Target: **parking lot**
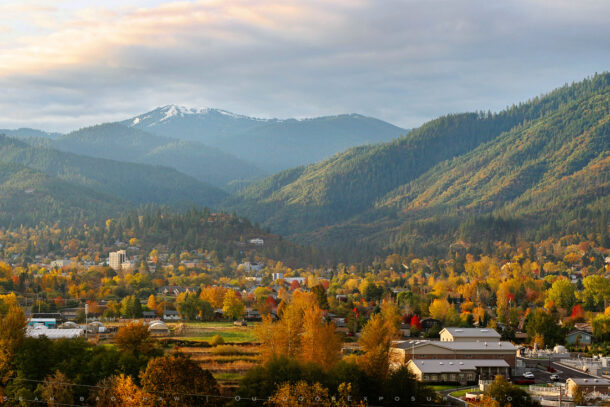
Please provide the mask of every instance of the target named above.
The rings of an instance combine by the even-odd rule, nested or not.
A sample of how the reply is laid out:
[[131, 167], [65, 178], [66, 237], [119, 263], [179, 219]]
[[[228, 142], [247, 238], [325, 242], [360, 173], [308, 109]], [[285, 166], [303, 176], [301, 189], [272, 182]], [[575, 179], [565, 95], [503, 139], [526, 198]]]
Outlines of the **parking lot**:
[[545, 384], [552, 383], [550, 376], [554, 374], [558, 375], [559, 379], [557, 382], [565, 383], [568, 378], [573, 377], [593, 377], [584, 372], [570, 368], [560, 364], [556, 363], [550, 363], [550, 367], [555, 370], [552, 372], [545, 370], [533, 368], [527, 370], [534, 374], [536, 384]]

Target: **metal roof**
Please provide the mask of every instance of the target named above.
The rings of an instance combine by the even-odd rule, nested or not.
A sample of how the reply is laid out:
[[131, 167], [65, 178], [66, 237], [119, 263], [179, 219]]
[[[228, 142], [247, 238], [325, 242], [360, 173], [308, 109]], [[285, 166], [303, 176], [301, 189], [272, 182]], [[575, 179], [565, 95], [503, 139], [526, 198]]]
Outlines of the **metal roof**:
[[38, 327], [28, 328], [26, 331], [26, 336], [36, 338], [43, 336], [45, 336], [50, 339], [76, 338], [84, 335], [84, 329], [52, 329], [46, 328], [46, 329], [36, 326]]
[[491, 338], [495, 338], [499, 339], [501, 336], [498, 332], [493, 329], [489, 328], [464, 328], [452, 327], [448, 327], [443, 329], [450, 333], [453, 337], [470, 337]]
[[462, 342], [446, 341], [414, 340], [406, 340], [404, 341], [394, 341], [392, 345], [395, 347], [405, 349], [415, 348], [426, 345], [432, 345], [455, 351], [460, 350], [492, 350], [499, 351], [508, 350], [516, 352], [517, 348], [512, 343], [505, 341], [466, 341]]
[[458, 373], [465, 370], [475, 370], [480, 367], [511, 367], [504, 359], [421, 359], [413, 359], [408, 362], [415, 364], [422, 373]]

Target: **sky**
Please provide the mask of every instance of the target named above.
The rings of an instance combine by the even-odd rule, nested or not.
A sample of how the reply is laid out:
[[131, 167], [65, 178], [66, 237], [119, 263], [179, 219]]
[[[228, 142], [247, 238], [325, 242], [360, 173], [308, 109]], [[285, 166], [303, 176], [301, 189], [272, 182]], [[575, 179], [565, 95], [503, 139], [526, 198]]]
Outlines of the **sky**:
[[299, 118], [359, 112], [409, 129], [441, 115], [476, 110], [495, 111], [610, 68], [610, 0], [501, 0], [214, 0], [186, 1], [132, 0], [94, 2], [81, 0], [0, 0], [0, 128], [30, 127], [63, 132], [98, 123], [125, 119], [167, 104], [218, 108], [255, 117]]

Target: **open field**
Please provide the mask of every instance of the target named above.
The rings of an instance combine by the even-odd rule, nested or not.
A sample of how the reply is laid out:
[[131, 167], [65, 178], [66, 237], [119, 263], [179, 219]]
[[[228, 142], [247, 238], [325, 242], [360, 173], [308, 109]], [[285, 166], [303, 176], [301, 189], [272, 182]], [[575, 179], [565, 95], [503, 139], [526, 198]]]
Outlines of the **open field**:
[[[181, 342], [183, 346], [176, 346], [175, 350], [189, 355], [193, 360], [197, 361], [202, 368], [210, 370], [221, 386], [224, 393], [228, 394], [235, 390], [245, 372], [259, 364], [259, 347], [256, 343], [257, 339], [254, 333], [253, 325], [244, 327], [236, 326], [229, 322], [195, 322], [197, 323], [173, 324], [174, 332], [171, 338]], [[209, 346], [214, 336], [220, 336], [225, 340], [225, 345]], [[197, 346], [200, 342], [201, 346]]]

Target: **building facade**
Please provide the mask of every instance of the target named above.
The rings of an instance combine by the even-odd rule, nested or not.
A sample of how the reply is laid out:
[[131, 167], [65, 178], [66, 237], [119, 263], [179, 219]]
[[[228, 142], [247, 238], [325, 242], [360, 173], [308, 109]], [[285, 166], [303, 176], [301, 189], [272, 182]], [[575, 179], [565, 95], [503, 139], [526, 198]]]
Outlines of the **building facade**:
[[117, 271], [121, 270], [122, 264], [127, 261], [127, 255], [125, 250], [120, 250], [118, 251], [109, 253], [109, 266], [115, 270], [116, 271]]

